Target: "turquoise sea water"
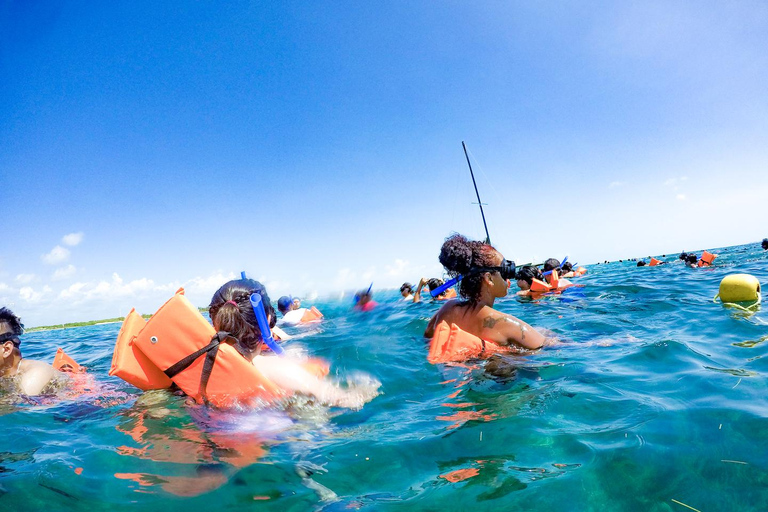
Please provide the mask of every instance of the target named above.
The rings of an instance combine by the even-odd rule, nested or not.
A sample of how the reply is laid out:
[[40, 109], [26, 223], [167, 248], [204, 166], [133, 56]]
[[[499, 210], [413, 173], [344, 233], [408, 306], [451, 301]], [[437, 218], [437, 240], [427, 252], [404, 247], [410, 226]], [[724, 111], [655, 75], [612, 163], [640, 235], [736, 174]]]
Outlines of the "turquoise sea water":
[[752, 315], [711, 302], [721, 278], [730, 273], [747, 272], [768, 283], [768, 255], [755, 244], [714, 250], [720, 255], [712, 269], [689, 269], [676, 262], [667, 266], [638, 268], [631, 262], [592, 266], [581, 290], [535, 301], [510, 296], [497, 302], [497, 308], [557, 334], [564, 342], [530, 356], [508, 358], [515, 374], [504, 380], [489, 378], [480, 365], [449, 367], [428, 365], [422, 331], [439, 304], [399, 304], [396, 292], [377, 292], [378, 309], [368, 313], [352, 313], [348, 299], [315, 302], [327, 317], [319, 329], [292, 342], [305, 346], [312, 354], [333, 362], [332, 373], [342, 380], [362, 371], [382, 381], [382, 394], [356, 413], [297, 404], [288, 411], [224, 413], [186, 406], [183, 398], [164, 392], [142, 393], [107, 375], [119, 323], [28, 334], [23, 339], [24, 356], [50, 361], [59, 346], [88, 368], [98, 382], [95, 390], [80, 397], [0, 405], [0, 509], [5, 510], [269, 510], [596, 510], [686, 511], [684, 504], [701, 511], [768, 510], [768, 315], [763, 310]]

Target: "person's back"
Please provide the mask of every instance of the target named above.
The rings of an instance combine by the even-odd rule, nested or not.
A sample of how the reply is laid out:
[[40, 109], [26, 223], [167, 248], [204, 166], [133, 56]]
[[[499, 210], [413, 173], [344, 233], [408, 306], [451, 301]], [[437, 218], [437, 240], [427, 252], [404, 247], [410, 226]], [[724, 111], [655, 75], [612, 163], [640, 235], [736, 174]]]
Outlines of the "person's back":
[[23, 325], [17, 316], [7, 308], [0, 308], [0, 348], [2, 356], [2, 364], [0, 371], [1, 377], [16, 378], [19, 389], [23, 394], [31, 396], [41, 394], [54, 377], [54, 371], [51, 365], [41, 361], [23, 359], [20, 349], [20, 336], [23, 332]]
[[480, 338], [504, 346], [516, 346], [531, 350], [541, 348], [544, 343], [544, 337], [529, 325], [513, 316], [492, 309], [495, 299], [506, 296], [508, 289], [506, 281], [514, 275], [514, 264], [505, 260], [501, 254], [488, 244], [470, 241], [458, 234], [447, 239], [441, 248], [440, 261], [449, 273], [463, 276], [459, 292], [464, 300], [455, 299], [447, 301], [430, 320], [424, 333], [424, 337], [432, 337], [438, 324], [444, 321]]

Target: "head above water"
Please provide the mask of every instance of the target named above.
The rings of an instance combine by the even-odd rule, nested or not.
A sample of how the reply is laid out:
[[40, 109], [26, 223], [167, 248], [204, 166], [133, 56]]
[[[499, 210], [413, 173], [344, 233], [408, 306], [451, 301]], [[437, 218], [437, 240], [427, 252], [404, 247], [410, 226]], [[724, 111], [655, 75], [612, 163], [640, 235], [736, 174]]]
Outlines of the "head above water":
[[21, 344], [20, 337], [24, 331], [24, 327], [20, 320], [10, 309], [4, 307], [0, 309], [0, 345], [4, 345], [6, 343], [12, 343], [14, 348], [19, 349]]
[[698, 258], [695, 253], [688, 253], [685, 258], [685, 262], [689, 264], [696, 264], [698, 260]]
[[573, 271], [573, 266], [571, 262], [567, 262], [561, 265], [561, 270], [564, 274], [565, 273]]
[[400, 290], [401, 295], [406, 296], [411, 295], [413, 292], [413, 287], [410, 283], [406, 282], [401, 285]]
[[641, 260], [640, 259], [637, 263], [637, 267], [639, 267], [646, 266], [646, 265], [645, 261]]
[[762, 241], [761, 245], [764, 250], [768, 250], [768, 238], [764, 238]]
[[534, 266], [526, 265], [519, 269], [516, 276], [516, 280], [518, 285], [521, 289], [525, 290], [529, 289], [533, 282], [533, 279], [543, 280], [543, 276], [541, 271], [538, 267]]
[[262, 340], [256, 317], [250, 302], [251, 293], [258, 293], [261, 297], [271, 327], [275, 326], [276, 318], [275, 312], [266, 290], [262, 284], [252, 279], [238, 279], [226, 283], [214, 293], [209, 308], [209, 312], [214, 328], [218, 331], [225, 331], [237, 338], [239, 345], [249, 351], [253, 351], [260, 347]]
[[444, 284], [444, 281], [440, 279], [436, 278], [432, 278], [427, 281], [427, 285], [430, 290], [431, 291], [432, 291], [438, 288]]
[[278, 310], [284, 315], [293, 308], [294, 301], [292, 297], [288, 296], [283, 296], [278, 299], [277, 306], [278, 304]]
[[556, 259], [552, 258], [548, 259], [544, 262], [543, 270], [544, 272], [555, 269], [560, 267], [560, 261]]
[[[490, 245], [477, 241], [472, 241], [459, 234], [455, 234], [446, 239], [442, 246], [439, 257], [440, 262], [452, 277], [463, 276], [459, 289], [459, 294], [466, 299], [474, 302], [480, 300], [486, 276], [490, 273], [500, 274], [497, 270], [477, 271], [480, 269], [498, 267], [505, 261], [502, 255]], [[499, 283], [503, 282], [504, 294], [506, 294], [506, 279], [497, 279]]]

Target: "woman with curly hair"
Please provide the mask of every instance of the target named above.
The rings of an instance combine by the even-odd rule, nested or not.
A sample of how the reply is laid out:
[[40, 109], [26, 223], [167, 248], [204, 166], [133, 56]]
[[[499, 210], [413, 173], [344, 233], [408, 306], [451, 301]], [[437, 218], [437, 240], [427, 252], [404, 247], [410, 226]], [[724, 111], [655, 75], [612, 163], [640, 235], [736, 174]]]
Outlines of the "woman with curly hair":
[[507, 296], [508, 282], [500, 273], [505, 261], [504, 257], [492, 246], [478, 241], [472, 241], [459, 234], [454, 234], [445, 241], [441, 249], [439, 260], [452, 277], [463, 275], [459, 290], [460, 298], [448, 301], [430, 320], [424, 335], [430, 338], [434, 335], [435, 327], [442, 321], [456, 325], [464, 331], [502, 346], [513, 346], [530, 350], [540, 349], [544, 344], [545, 337], [529, 325], [515, 317], [498, 311], [493, 308], [495, 299]]

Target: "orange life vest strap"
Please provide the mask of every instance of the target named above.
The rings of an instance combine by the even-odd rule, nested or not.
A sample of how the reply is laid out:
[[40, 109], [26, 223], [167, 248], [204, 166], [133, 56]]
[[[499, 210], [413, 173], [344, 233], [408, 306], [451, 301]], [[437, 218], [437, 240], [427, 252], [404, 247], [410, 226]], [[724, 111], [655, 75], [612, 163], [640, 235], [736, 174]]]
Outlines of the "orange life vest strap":
[[78, 373], [84, 373], [87, 369], [80, 365], [64, 352], [62, 348], [58, 348], [53, 363], [53, 368], [61, 372]]

